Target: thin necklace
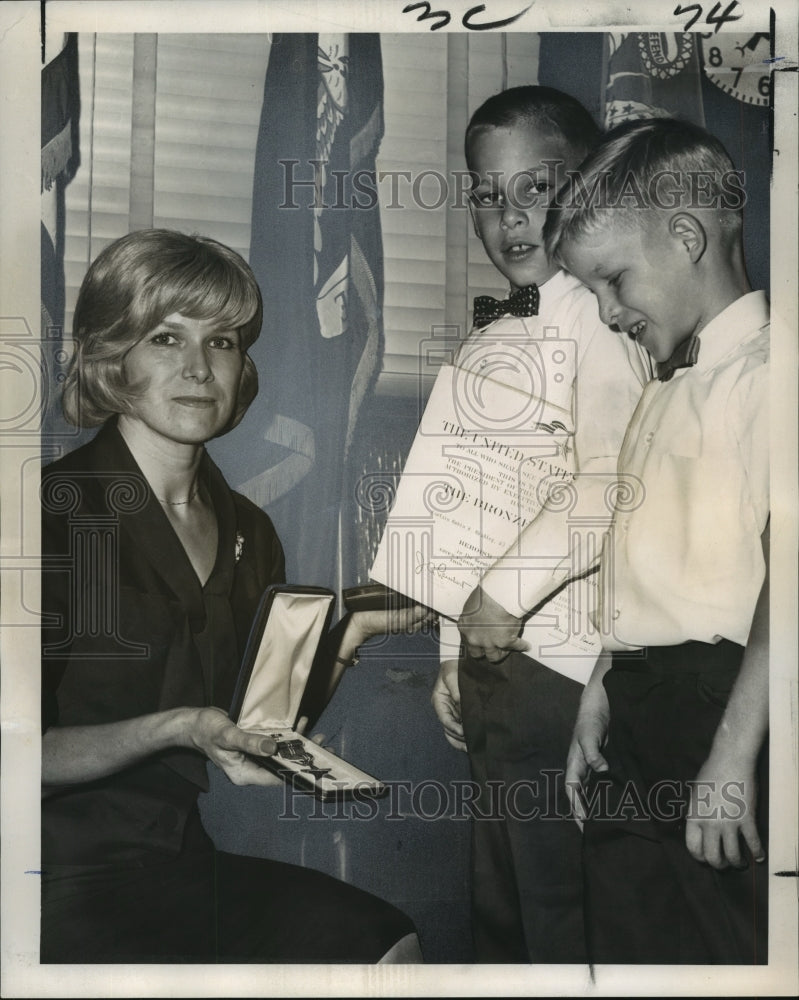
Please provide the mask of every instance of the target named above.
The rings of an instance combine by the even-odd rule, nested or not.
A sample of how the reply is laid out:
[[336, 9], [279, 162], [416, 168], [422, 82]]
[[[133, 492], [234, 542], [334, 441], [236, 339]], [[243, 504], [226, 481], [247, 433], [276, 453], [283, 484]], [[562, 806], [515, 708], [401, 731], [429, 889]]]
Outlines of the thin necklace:
[[188, 498], [180, 501], [170, 501], [156, 496], [160, 503], [172, 506], [186, 505], [192, 502], [197, 496], [199, 489], [199, 484], [195, 484], [195, 488]]

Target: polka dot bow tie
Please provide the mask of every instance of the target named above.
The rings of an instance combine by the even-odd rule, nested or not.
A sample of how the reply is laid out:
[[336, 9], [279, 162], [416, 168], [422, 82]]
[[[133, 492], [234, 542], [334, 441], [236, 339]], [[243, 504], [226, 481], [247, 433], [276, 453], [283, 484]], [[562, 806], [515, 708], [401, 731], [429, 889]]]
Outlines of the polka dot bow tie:
[[532, 284], [513, 293], [507, 299], [499, 300], [489, 296], [479, 296], [474, 299], [473, 323], [476, 328], [480, 329], [497, 319], [509, 314], [518, 317], [533, 316], [538, 314], [540, 298], [539, 291], [536, 285]]
[[664, 362], [658, 363], [657, 370], [657, 376], [660, 381], [667, 382], [672, 378], [675, 370], [679, 368], [690, 367], [696, 364], [698, 357], [700, 345], [700, 340], [697, 335], [693, 334], [677, 346], [671, 356]]

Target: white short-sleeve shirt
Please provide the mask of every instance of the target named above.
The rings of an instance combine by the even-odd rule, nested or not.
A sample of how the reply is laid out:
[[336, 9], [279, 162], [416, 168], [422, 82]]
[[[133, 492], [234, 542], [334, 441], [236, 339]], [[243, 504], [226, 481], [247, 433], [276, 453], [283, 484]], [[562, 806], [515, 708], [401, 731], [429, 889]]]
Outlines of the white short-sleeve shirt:
[[745, 645], [765, 573], [761, 539], [769, 515], [769, 449], [768, 422], [769, 310], [765, 293], [751, 292], [735, 301], [700, 331], [700, 354], [694, 367], [677, 370], [669, 382], [652, 381], [646, 388], [627, 431], [619, 462], [620, 479], [626, 484], [605, 542], [600, 570], [603, 643], [608, 649], [677, 644], [691, 639], [713, 643], [725, 638]]

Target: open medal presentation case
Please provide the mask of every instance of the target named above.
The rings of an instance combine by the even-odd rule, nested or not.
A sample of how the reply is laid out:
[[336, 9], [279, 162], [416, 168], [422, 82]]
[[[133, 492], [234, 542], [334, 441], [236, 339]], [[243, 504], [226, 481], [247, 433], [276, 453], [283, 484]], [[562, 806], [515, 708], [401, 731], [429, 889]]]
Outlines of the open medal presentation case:
[[257, 759], [258, 763], [323, 800], [358, 795], [379, 796], [388, 790], [384, 784], [296, 731], [300, 704], [322, 637], [329, 628], [335, 600], [335, 594], [326, 588], [291, 585], [271, 585], [264, 593], [250, 631], [230, 711], [230, 718], [243, 729], [264, 734], [277, 742], [277, 754]]

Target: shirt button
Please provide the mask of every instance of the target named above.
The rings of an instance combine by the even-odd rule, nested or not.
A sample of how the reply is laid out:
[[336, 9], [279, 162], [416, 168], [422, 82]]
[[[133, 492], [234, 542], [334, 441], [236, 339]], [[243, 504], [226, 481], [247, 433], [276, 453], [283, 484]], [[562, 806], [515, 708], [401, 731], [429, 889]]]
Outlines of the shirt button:
[[620, 616], [621, 613], [619, 609], [615, 609], [613, 613], [613, 620], [618, 620]]
[[645, 436], [644, 440], [646, 445], [650, 445], [654, 437], [654, 432], [649, 431]]

